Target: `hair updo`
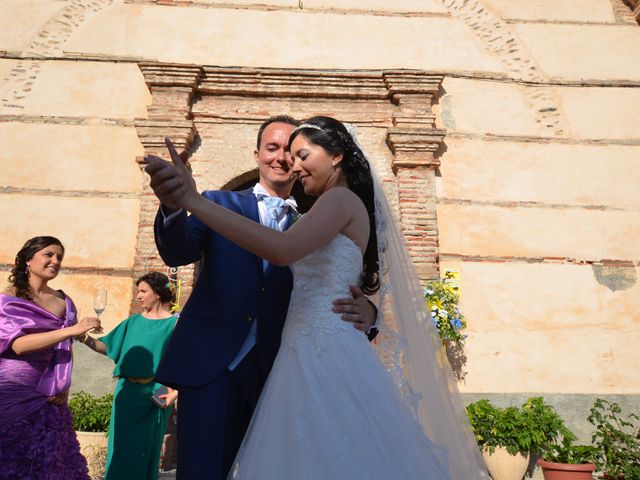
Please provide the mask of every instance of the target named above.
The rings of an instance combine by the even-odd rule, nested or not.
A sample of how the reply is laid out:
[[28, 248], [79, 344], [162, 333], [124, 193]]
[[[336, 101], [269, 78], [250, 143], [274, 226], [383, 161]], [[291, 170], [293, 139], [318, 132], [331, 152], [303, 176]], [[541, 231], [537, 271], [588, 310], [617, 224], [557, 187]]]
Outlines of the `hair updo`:
[[32, 291], [28, 281], [29, 277], [27, 262], [30, 261], [37, 252], [51, 245], [55, 245], [60, 246], [64, 256], [64, 247], [61, 242], [57, 238], [50, 236], [36, 236], [26, 241], [16, 256], [14, 266], [9, 277], [9, 282], [14, 288], [16, 297], [32, 301]]
[[316, 116], [303, 121], [291, 134], [288, 145], [290, 150], [293, 141], [300, 133], [311, 143], [321, 147], [330, 154], [343, 156], [340, 167], [345, 176], [348, 188], [356, 194], [363, 202], [368, 213], [370, 226], [370, 235], [363, 259], [363, 274], [360, 286], [364, 293], [369, 295], [376, 292], [379, 287], [379, 269], [377, 243], [375, 211], [373, 180], [369, 163], [349, 132], [341, 122], [333, 118], [324, 116]]
[[154, 292], [160, 297], [160, 301], [164, 304], [174, 301], [174, 296], [169, 279], [167, 276], [159, 272], [150, 272], [136, 279], [136, 287], [142, 282], [147, 283]]

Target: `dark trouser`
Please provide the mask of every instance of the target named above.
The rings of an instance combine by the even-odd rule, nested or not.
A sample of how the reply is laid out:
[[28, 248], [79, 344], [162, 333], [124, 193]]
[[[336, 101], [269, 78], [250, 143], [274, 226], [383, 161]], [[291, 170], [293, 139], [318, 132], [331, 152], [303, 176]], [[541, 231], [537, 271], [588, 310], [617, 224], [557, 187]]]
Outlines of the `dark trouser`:
[[182, 386], [179, 391], [177, 427], [178, 443], [177, 480], [224, 480], [229, 472], [250, 421], [263, 385], [259, 372], [256, 353], [254, 348], [232, 372], [228, 371], [209, 384], [197, 387]]

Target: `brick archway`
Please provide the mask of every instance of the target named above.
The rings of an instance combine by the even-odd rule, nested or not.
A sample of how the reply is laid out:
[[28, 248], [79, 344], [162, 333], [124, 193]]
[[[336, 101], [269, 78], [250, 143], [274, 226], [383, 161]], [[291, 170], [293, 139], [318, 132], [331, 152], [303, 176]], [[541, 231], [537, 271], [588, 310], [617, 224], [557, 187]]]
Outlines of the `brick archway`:
[[[406, 70], [350, 71], [231, 68], [152, 63], [139, 63], [152, 97], [147, 119], [136, 120], [137, 131], [146, 153], [165, 155], [163, 138], [169, 135], [179, 148], [188, 148], [193, 151], [192, 166], [200, 188], [232, 188], [249, 180], [254, 168], [252, 155], [258, 125], [270, 115], [289, 114], [299, 119], [318, 114], [327, 114], [358, 126], [361, 141], [382, 178], [391, 202], [395, 206], [413, 259], [422, 281], [438, 277], [438, 233], [436, 211], [435, 173], [440, 162], [437, 153], [443, 144], [445, 131], [436, 128], [432, 105], [440, 93], [443, 76], [424, 71]], [[144, 179], [134, 272], [136, 276], [145, 270], [165, 268], [155, 249], [153, 238], [153, 223], [157, 202]], [[180, 273], [183, 285], [183, 301], [188, 296], [193, 279], [193, 269], [185, 266]]]

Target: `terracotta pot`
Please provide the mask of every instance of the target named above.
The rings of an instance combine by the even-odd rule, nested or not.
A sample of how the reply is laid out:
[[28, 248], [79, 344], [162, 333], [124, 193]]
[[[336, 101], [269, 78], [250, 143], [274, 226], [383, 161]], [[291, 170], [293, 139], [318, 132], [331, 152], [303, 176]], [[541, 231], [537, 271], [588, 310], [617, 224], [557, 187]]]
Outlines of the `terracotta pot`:
[[527, 470], [529, 463], [530, 454], [524, 455], [518, 453], [515, 455], [510, 455], [504, 447], [496, 447], [494, 453], [489, 453], [488, 449], [483, 449], [482, 454], [488, 469], [493, 480], [522, 480]]
[[549, 462], [545, 461], [542, 459], [538, 459], [536, 463], [542, 468], [544, 477], [545, 480], [592, 480], [596, 466], [590, 463], [584, 464], [569, 464]]

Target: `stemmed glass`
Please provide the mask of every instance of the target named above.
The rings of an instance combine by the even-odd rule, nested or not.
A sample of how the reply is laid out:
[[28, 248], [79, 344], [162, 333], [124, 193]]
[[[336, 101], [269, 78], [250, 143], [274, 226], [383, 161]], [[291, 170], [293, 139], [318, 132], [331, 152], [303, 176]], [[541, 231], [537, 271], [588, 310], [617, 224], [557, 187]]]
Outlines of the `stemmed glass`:
[[[95, 292], [94, 297], [93, 307], [95, 312], [98, 319], [100, 319], [100, 316], [106, 308], [107, 302], [107, 289], [103, 287], [99, 287]], [[93, 333], [102, 333], [103, 329], [100, 327], [92, 330]]]

